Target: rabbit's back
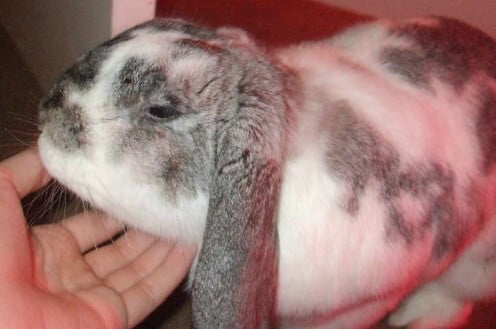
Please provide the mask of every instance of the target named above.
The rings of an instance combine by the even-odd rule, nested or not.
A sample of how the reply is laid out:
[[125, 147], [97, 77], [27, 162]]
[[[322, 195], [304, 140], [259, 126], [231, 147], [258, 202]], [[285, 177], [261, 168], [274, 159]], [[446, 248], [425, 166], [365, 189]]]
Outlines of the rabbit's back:
[[344, 323], [333, 322], [340, 328], [360, 326], [381, 317], [418, 284], [433, 279], [448, 267], [462, 248], [473, 241], [488, 220], [496, 221], [494, 212], [496, 180], [493, 175], [496, 153], [496, 78], [495, 43], [480, 32], [456, 21], [447, 19], [425, 18], [397, 24], [386, 22], [373, 23], [349, 30], [331, 40], [294, 47], [281, 53], [279, 58], [301, 78], [303, 99], [284, 172], [278, 227], [280, 244], [279, 305], [282, 314], [321, 314], [323, 319], [333, 318], [341, 312], [350, 316]]

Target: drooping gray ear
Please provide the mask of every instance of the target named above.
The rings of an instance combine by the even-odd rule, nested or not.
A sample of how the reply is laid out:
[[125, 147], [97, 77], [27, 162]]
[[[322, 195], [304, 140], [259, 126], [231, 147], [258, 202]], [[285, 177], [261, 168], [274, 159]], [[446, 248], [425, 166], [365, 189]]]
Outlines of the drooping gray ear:
[[246, 68], [239, 86], [238, 108], [219, 114], [216, 141], [216, 163], [205, 233], [193, 284], [192, 297], [193, 324], [195, 328], [268, 328], [274, 318], [277, 280], [277, 240], [276, 217], [281, 181], [281, 167], [284, 155], [286, 135], [286, 108], [281, 73], [267, 63]]

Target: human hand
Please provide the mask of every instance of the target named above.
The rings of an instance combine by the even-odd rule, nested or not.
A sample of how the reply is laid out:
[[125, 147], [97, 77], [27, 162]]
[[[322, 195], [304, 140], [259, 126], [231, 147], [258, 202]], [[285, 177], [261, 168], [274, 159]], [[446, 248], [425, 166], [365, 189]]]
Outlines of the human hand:
[[96, 328], [127, 328], [135, 326], [160, 304], [184, 278], [196, 253], [196, 248], [166, 242], [135, 230], [129, 230], [126, 234], [109, 244], [97, 249], [93, 247], [107, 240], [122, 230], [122, 225], [102, 214], [92, 213], [78, 214], [61, 222], [27, 228], [20, 201], [22, 197], [40, 188], [51, 179], [42, 167], [36, 150], [30, 149], [0, 163], [0, 328]]

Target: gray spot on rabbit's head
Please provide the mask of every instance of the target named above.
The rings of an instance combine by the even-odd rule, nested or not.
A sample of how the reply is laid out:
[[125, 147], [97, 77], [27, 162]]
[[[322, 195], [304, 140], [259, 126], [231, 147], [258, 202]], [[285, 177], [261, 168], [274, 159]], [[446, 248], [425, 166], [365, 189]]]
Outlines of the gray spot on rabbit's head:
[[[379, 190], [379, 194], [385, 208], [387, 220], [385, 230], [388, 241], [402, 241], [408, 246], [413, 245], [422, 238], [428, 230], [436, 229], [434, 254], [439, 257], [452, 250], [460, 244], [461, 231], [453, 192], [453, 175], [449, 169], [434, 163], [417, 163], [406, 166], [401, 164], [399, 153], [383, 138], [368, 125], [357, 118], [352, 107], [345, 101], [339, 101], [332, 105], [329, 117], [322, 121], [328, 136], [327, 160], [331, 174], [344, 181], [350, 188], [350, 193], [342, 206], [350, 215], [355, 216], [359, 213], [361, 200], [364, 196], [366, 188], [374, 184]], [[401, 201], [403, 197], [413, 198], [423, 210], [417, 218], [407, 219], [408, 209], [403, 209]]]
[[128, 40], [132, 39], [131, 31], [126, 31], [107, 41], [106, 41], [79, 58], [74, 65], [69, 68], [60, 79], [65, 81], [65, 83], [70, 83], [75, 85], [79, 88], [90, 88], [95, 81], [97, 75], [100, 70], [103, 63], [108, 57], [113, 48], [117, 45]]
[[407, 48], [403, 47], [399, 48], [389, 47], [383, 50], [380, 56], [383, 63], [393, 72], [403, 77], [411, 83], [425, 87], [427, 81], [432, 78], [436, 78], [453, 86], [457, 89], [461, 87], [473, 76], [478, 73], [484, 73], [491, 77], [496, 77], [496, 62], [494, 58], [496, 51], [496, 43], [488, 36], [482, 32], [455, 19], [443, 18], [435, 18], [438, 24], [424, 24], [408, 23], [395, 26], [390, 30], [392, 34], [413, 42], [412, 46]]
[[43, 110], [53, 108], [61, 108], [64, 106], [65, 102], [65, 97], [66, 97], [64, 88], [62, 84], [57, 84], [56, 86], [52, 88], [44, 98], [40, 101], [39, 110]]
[[91, 86], [94, 81], [99, 70], [103, 62], [107, 58], [108, 52], [108, 48], [104, 47], [102, 48], [97, 48], [89, 52], [85, 55], [74, 65], [66, 71], [64, 78], [66, 78], [69, 82], [74, 84], [80, 88], [86, 88]]
[[117, 107], [128, 108], [139, 102], [143, 98], [149, 98], [155, 94], [162, 94], [165, 90], [166, 77], [165, 76], [165, 71], [158, 66], [151, 63], [142, 58], [134, 57], [129, 57], [120, 70], [119, 74], [113, 85], [113, 89], [111, 94], [112, 100]]
[[118, 135], [116, 148], [118, 153], [116, 157], [121, 158], [131, 154], [138, 155], [139, 167], [146, 172], [146, 176], [153, 182], [160, 182], [169, 198], [174, 200], [177, 194], [192, 196], [201, 191], [207, 191], [210, 181], [212, 162], [211, 143], [211, 127], [200, 125], [187, 132], [176, 131], [158, 123], [142, 122], [137, 125]]

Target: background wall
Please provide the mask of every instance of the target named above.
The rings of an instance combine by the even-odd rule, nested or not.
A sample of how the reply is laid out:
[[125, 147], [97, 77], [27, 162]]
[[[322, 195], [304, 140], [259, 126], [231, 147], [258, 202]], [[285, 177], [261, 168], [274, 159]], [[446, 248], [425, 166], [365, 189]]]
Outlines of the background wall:
[[0, 21], [11, 38], [15, 43], [22, 57], [44, 90], [48, 88], [62, 71], [66, 69], [75, 59], [98, 44], [126, 28], [154, 17], [156, 0], [16, 0], [0, 1]]
[[496, 12], [496, 1], [492, 0], [417, 0], [413, 1], [389, 0], [317, 0], [321, 2], [352, 10], [362, 13], [380, 17], [396, 18], [419, 15], [426, 15], [430, 14], [437, 15], [443, 15], [458, 18], [482, 29], [496, 38], [496, 22], [495, 18]]
[[111, 33], [111, 0], [18, 0], [14, 1], [0, 1], [0, 21], [16, 44], [23, 58], [36, 77], [43, 89], [47, 88], [62, 71], [81, 54], [98, 43], [108, 38]]
[[112, 0], [112, 26], [111, 31], [113, 36], [120, 32], [137, 24], [150, 19], [154, 17], [155, 15], [156, 0]]

